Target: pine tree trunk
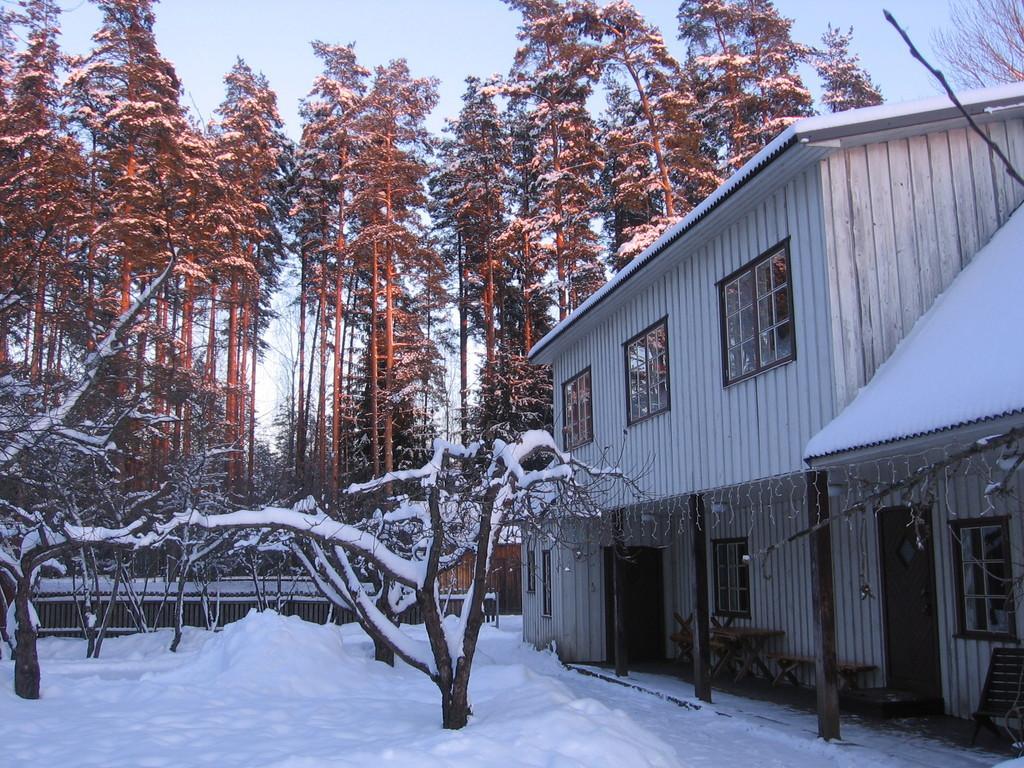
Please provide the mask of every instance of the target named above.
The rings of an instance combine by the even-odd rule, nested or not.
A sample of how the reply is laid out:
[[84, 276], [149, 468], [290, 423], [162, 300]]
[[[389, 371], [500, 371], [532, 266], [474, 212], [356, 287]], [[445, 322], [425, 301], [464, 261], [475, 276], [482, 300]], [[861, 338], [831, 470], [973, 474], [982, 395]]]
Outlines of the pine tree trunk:
[[211, 384], [215, 383], [217, 366], [216, 359], [217, 302], [217, 286], [214, 282], [210, 288], [208, 324], [209, 322], [206, 356], [206, 361], [207, 365], [206, 374], [207, 382]]
[[386, 304], [385, 325], [385, 381], [386, 405], [384, 411], [384, 473], [394, 471], [394, 423], [395, 371], [394, 294], [394, 274], [393, 255], [389, 254], [386, 262], [385, 283], [385, 300]]
[[225, 439], [230, 448], [227, 463], [227, 488], [229, 495], [237, 491], [238, 465], [237, 443], [238, 439], [237, 409], [238, 357], [237, 351], [238, 335], [238, 306], [239, 302], [237, 280], [232, 276], [229, 290], [228, 305], [227, 354], [225, 382]]
[[299, 322], [298, 357], [298, 380], [296, 406], [295, 467], [295, 472], [300, 488], [304, 491], [306, 487], [306, 437], [305, 428], [306, 418], [304, 409], [305, 375], [306, 310], [307, 296], [306, 292], [307, 276], [307, 257], [304, 249], [301, 255], [300, 280]]
[[40, 695], [41, 676], [37, 645], [38, 634], [32, 620], [32, 614], [30, 606], [31, 590], [31, 575], [19, 579], [15, 595], [15, 615], [16, 621], [15, 634], [16, 650], [14, 683], [16, 696], [26, 699], [38, 699]]
[[378, 313], [379, 255], [377, 244], [373, 243], [372, 272], [372, 281], [370, 289], [371, 307], [370, 316], [370, 346], [369, 355], [371, 448], [373, 473], [377, 477], [381, 474], [380, 451], [380, 426], [378, 353], [379, 355]]
[[327, 357], [328, 319], [327, 265], [325, 259], [321, 264], [319, 308], [319, 319], [321, 341], [319, 352], [318, 410], [317, 421], [317, 440], [319, 447], [317, 467], [318, 471], [317, 482], [318, 496], [322, 498], [324, 488], [327, 482], [327, 456], [328, 452], [327, 433], [327, 373], [328, 361]]
[[457, 237], [458, 266], [459, 316], [460, 382], [460, 431], [461, 439], [465, 445], [470, 442], [469, 425], [468, 398], [469, 387], [468, 366], [469, 315], [468, 298], [465, 282], [466, 261], [463, 251], [461, 233]]

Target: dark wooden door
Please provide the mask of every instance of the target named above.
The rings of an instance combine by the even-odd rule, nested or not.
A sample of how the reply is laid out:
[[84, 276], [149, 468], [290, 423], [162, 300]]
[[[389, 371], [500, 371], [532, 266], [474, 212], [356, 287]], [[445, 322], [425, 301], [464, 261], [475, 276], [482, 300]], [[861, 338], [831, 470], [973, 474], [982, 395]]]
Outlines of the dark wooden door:
[[[624, 570], [627, 643], [627, 654], [629, 663], [665, 660], [664, 599], [662, 549], [647, 547], [627, 547], [627, 556], [622, 565]], [[612, 548], [605, 548], [606, 642], [608, 662], [614, 661], [614, 610], [612, 574]]]
[[941, 698], [941, 683], [938, 653], [938, 634], [936, 614], [933, 551], [934, 544], [929, 510], [920, 514], [924, 521], [913, 523], [911, 510], [905, 506], [882, 510], [879, 517], [886, 637], [888, 687]]

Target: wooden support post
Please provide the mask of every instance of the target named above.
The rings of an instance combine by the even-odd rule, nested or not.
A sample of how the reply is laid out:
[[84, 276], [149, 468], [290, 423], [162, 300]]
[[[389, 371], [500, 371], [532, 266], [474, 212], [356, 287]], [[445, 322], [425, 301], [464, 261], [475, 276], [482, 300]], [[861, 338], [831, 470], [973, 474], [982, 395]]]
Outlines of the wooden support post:
[[[836, 647], [832, 556], [830, 526], [824, 526], [810, 536], [812, 596], [814, 623], [817, 709], [819, 736], [825, 740], [840, 739], [840, 733]], [[812, 471], [807, 473], [807, 500], [810, 526], [828, 518], [830, 513], [829, 504], [827, 471]]]
[[614, 539], [612, 553], [614, 610], [614, 646], [615, 674], [619, 677], [628, 677], [628, 650], [627, 643], [625, 593], [626, 592], [624, 560], [625, 553], [623, 523], [622, 516], [617, 516], [614, 525]]
[[711, 703], [711, 683], [710, 622], [708, 591], [708, 581], [704, 497], [699, 494], [691, 494], [688, 499], [692, 539], [692, 558], [691, 579], [694, 591], [693, 596], [694, 615], [692, 656], [693, 660], [693, 680], [695, 695], [701, 700]]

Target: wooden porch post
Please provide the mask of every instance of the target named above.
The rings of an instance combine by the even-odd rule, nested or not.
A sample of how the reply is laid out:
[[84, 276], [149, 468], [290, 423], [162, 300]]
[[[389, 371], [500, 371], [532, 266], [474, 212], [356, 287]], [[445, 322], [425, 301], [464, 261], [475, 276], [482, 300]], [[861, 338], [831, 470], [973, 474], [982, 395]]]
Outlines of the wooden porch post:
[[[840, 739], [840, 733], [834, 605], [833, 571], [830, 527], [826, 526], [812, 533], [810, 540], [813, 614], [814, 618], [816, 689], [819, 736], [825, 740]], [[806, 474], [809, 524], [813, 525], [829, 517], [828, 474], [823, 471], [811, 471]]]
[[615, 674], [619, 677], [628, 677], [628, 654], [626, 629], [625, 582], [625, 570], [623, 566], [623, 558], [625, 554], [623, 520], [621, 514], [617, 514], [614, 522], [612, 559], [613, 575], [614, 619], [614, 646]]
[[688, 500], [691, 523], [692, 545], [692, 556], [691, 579], [693, 586], [694, 623], [692, 656], [693, 660], [693, 676], [695, 696], [706, 702], [711, 703], [710, 622], [708, 592], [708, 584], [704, 497], [699, 494], [691, 494]]

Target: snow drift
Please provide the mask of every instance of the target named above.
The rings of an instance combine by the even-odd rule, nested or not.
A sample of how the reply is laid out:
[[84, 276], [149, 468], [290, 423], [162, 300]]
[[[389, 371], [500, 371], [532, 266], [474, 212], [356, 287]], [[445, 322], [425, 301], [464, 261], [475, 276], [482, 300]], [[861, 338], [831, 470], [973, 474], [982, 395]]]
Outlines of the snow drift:
[[678, 766], [674, 751], [623, 713], [591, 699], [578, 699], [558, 680], [514, 661], [530, 659], [541, 667], [558, 665], [553, 659], [521, 648], [508, 634], [485, 629], [501, 642], [480, 657], [471, 686], [474, 714], [468, 727], [458, 732], [442, 731], [435, 687], [423, 674], [400, 663], [394, 670], [372, 660], [372, 646], [356, 627], [317, 626], [293, 617], [255, 613], [215, 634], [188, 628], [178, 654], [167, 653], [170, 631], [107, 640], [101, 660], [85, 660], [82, 640], [42, 640], [43, 688], [40, 701], [21, 701], [10, 692], [11, 662], [0, 662], [0, 723], [4, 724], [5, 765], [146, 766], [270, 766], [286, 768], [381, 765], [396, 766]]

